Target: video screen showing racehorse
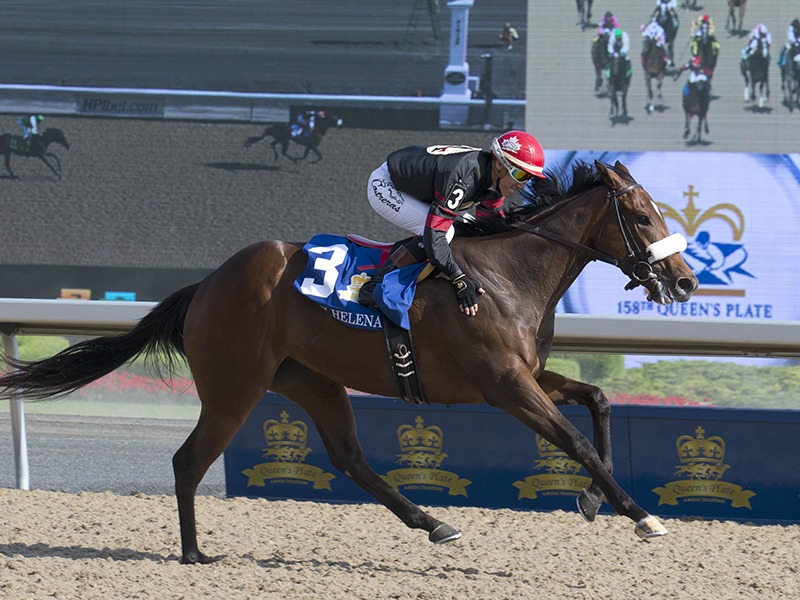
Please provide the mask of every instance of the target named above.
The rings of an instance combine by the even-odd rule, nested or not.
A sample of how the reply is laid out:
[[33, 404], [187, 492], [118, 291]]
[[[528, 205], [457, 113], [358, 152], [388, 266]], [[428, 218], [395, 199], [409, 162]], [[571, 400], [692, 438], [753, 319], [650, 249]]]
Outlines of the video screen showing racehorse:
[[578, 0], [578, 13], [572, 3], [532, 3], [528, 23], [529, 57], [527, 64], [527, 129], [536, 133], [546, 148], [629, 151], [698, 151], [779, 153], [796, 151], [800, 61], [793, 60], [800, 51], [800, 24], [791, 25], [800, 13], [786, 1], [766, 0], [748, 4], [746, 0], [713, 1], [687, 0], [617, 0], [613, 2]]

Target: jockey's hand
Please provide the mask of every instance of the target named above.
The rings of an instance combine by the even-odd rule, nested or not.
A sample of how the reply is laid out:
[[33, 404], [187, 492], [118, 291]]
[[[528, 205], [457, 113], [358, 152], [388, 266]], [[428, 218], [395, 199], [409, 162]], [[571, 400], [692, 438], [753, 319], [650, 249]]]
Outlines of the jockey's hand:
[[479, 284], [469, 279], [466, 275], [462, 274], [451, 282], [455, 287], [460, 310], [470, 316], [475, 316], [478, 310], [478, 295], [486, 293]]

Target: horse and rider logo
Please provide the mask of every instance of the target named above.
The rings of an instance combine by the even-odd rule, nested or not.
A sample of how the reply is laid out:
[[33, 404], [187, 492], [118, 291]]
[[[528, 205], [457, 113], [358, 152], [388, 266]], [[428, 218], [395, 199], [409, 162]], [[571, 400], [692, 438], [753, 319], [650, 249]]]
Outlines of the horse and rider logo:
[[415, 425], [403, 425], [396, 431], [401, 452], [397, 457], [397, 463], [408, 465], [404, 468], [390, 471], [380, 477], [398, 491], [402, 487], [406, 489], [442, 491], [447, 490], [449, 495], [460, 495], [467, 496], [466, 486], [471, 485], [471, 481], [460, 478], [457, 474], [439, 469], [440, 465], [448, 455], [442, 451], [444, 432], [437, 426], [423, 427], [424, 421], [421, 416], [416, 416]]
[[589, 486], [591, 482], [591, 477], [578, 474], [582, 468], [579, 463], [569, 458], [566, 453], [537, 434], [536, 441], [539, 458], [534, 466], [538, 473], [527, 477], [522, 481], [517, 481], [512, 484], [519, 489], [518, 499], [536, 499], [539, 495], [546, 496], [577, 496], [581, 490]]
[[289, 422], [289, 414], [285, 410], [280, 413], [281, 420], [270, 419], [264, 422], [263, 429], [267, 448], [263, 449], [263, 458], [268, 461], [241, 472], [248, 477], [248, 487], [254, 485], [262, 488], [268, 480], [271, 483], [286, 483], [307, 485], [312, 482], [314, 489], [326, 489], [331, 491], [330, 481], [336, 476], [317, 467], [305, 464], [306, 457], [313, 451], [307, 447], [308, 428], [305, 422], [297, 420]]
[[752, 510], [749, 500], [756, 494], [735, 484], [723, 481], [721, 476], [732, 467], [724, 462], [726, 445], [723, 439], [718, 436], [706, 437], [706, 431], [701, 425], [695, 428], [695, 436], [683, 435], [677, 438], [676, 443], [677, 451], [680, 462], [676, 467], [675, 475], [684, 477], [684, 479], [673, 481], [651, 490], [659, 496], [659, 504], [677, 505], [679, 501], [684, 502], [730, 502], [732, 508], [745, 507]]
[[[687, 205], [681, 212], [663, 203], [657, 203], [665, 218], [670, 218], [679, 222], [690, 239], [684, 257], [701, 284], [725, 286], [730, 287], [738, 281], [740, 276], [756, 279], [743, 266], [747, 260], [748, 254], [741, 240], [745, 227], [745, 220], [742, 211], [733, 204], [725, 203], [717, 204], [704, 211], [695, 206], [694, 199], [701, 194], [695, 190], [693, 185], [689, 185], [688, 190], [682, 194], [689, 199]], [[701, 225], [714, 220], [722, 221], [728, 225], [731, 233], [729, 239], [719, 240], [720, 230], [700, 229]]]

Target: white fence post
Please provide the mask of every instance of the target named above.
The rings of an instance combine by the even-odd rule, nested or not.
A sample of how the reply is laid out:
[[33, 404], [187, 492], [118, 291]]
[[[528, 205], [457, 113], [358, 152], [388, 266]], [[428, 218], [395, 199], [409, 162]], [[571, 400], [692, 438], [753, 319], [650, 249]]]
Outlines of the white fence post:
[[[15, 453], [16, 483], [17, 489], [30, 490], [28, 457], [23, 399], [20, 394], [16, 394], [14, 398], [10, 400], [10, 407], [14, 448]], [[18, 343], [15, 335], [2, 333], [3, 346], [6, 356], [16, 360], [19, 358]]]

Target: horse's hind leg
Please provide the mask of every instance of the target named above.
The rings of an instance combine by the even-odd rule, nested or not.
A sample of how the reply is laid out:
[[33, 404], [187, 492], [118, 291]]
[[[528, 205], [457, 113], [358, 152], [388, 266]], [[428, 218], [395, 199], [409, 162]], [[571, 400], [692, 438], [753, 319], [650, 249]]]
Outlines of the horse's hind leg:
[[4, 160], [5, 166], [8, 172], [11, 177], [17, 179], [19, 178], [12, 170], [10, 166], [10, 153], [7, 153], [2, 156], [4, 156]]
[[241, 388], [237, 383], [247, 385], [246, 378], [241, 376], [234, 378], [218, 378], [218, 384], [213, 387], [198, 383], [198, 393], [203, 403], [200, 417], [194, 430], [173, 457], [173, 468], [175, 479], [175, 489], [178, 506], [182, 551], [181, 564], [208, 564], [223, 557], [212, 558], [203, 554], [198, 547], [195, 508], [195, 496], [197, 487], [208, 469], [223, 452], [252, 409], [263, 398], [263, 393], [254, 387]]
[[[603, 465], [609, 474], [613, 473], [610, 426], [610, 404], [601, 389], [595, 386], [570, 379], [556, 373], [546, 370], [537, 378], [537, 382], [555, 405], [576, 404], [586, 406], [590, 412], [592, 419], [594, 445], [599, 455]], [[602, 503], [603, 495], [598, 483], [594, 479], [590, 486], [582, 491], [578, 497], [577, 502], [580, 513], [587, 521], [593, 522]]]
[[285, 396], [302, 407], [314, 422], [321, 437], [333, 466], [366, 491], [398, 517], [410, 528], [428, 531], [430, 541], [437, 543], [449, 542], [459, 538], [461, 534], [452, 527], [433, 518], [403, 496], [383, 480], [368, 464], [357, 438], [355, 418], [349, 398], [343, 386], [315, 372], [291, 359], [286, 359], [278, 370], [271, 389]]

